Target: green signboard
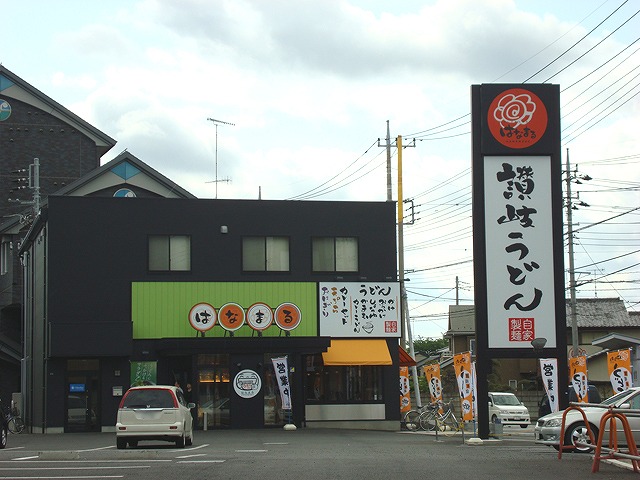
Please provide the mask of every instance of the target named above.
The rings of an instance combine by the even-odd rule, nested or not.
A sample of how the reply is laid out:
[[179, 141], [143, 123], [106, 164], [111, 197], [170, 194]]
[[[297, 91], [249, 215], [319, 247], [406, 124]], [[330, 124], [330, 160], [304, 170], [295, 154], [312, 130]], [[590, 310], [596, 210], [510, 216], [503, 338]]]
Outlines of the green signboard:
[[132, 282], [132, 315], [134, 339], [213, 337], [235, 336], [246, 337], [261, 335], [268, 337], [288, 335], [293, 336], [317, 336], [317, 284], [312, 282]]
[[157, 382], [157, 362], [153, 361], [143, 361], [139, 362], [131, 362], [131, 386], [150, 385], [155, 385]]

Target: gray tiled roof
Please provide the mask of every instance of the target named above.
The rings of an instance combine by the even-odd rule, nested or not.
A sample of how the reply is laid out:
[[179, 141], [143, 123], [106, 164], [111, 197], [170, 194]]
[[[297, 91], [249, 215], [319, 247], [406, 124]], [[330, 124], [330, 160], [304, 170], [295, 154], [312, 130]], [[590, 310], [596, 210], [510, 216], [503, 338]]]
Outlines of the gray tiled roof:
[[[636, 316], [630, 316], [622, 300], [618, 298], [578, 298], [576, 301], [577, 323], [580, 328], [636, 327], [640, 326], [639, 318]], [[570, 300], [567, 298], [566, 307], [567, 326], [571, 327], [570, 306]]]

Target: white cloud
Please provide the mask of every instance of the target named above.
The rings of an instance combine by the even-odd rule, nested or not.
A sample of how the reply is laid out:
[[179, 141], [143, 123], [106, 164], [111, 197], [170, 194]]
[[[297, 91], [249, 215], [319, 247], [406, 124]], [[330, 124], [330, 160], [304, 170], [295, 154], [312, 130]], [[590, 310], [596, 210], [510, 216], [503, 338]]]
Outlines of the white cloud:
[[[471, 263], [442, 267], [471, 258], [470, 205], [461, 192], [469, 191], [471, 156], [469, 128], [470, 85], [485, 82], [522, 82], [570, 47], [616, 7], [607, 4], [579, 1], [443, 0], [390, 2], [363, 0], [229, 0], [142, 1], [84, 2], [82, 10], [69, 3], [38, 2], [39, 16], [34, 18], [20, 2], [10, 4], [6, 16], [30, 19], [31, 33], [26, 39], [16, 24], [5, 25], [7, 46], [1, 59], [8, 68], [119, 142], [105, 160], [126, 149], [197, 196], [212, 198], [215, 194], [214, 174], [216, 130], [209, 117], [236, 124], [218, 126], [218, 177], [233, 181], [217, 184], [220, 198], [257, 198], [259, 186], [265, 199], [291, 198], [322, 185], [352, 163], [354, 169], [339, 177], [346, 186], [318, 198], [324, 199], [386, 200], [385, 151], [375, 143], [386, 136], [386, 121], [390, 120], [392, 137], [403, 133], [408, 144], [416, 132], [436, 133], [404, 151], [404, 196], [415, 199], [421, 220], [405, 229], [408, 245], [422, 245], [407, 254], [407, 268], [426, 271], [414, 274], [409, 289], [429, 296], [410, 298], [417, 312], [444, 313], [454, 297], [455, 279], [473, 284]], [[544, 81], [584, 53], [584, 57], [550, 80], [562, 87], [563, 125], [574, 122], [617, 88], [613, 87], [594, 99], [589, 97], [639, 65], [640, 53], [630, 57], [619, 68], [604, 76], [614, 62], [569, 88], [636, 39], [638, 18], [588, 53], [607, 33], [601, 28], [532, 80]], [[569, 144], [572, 160], [595, 178], [615, 178], [640, 182], [638, 162], [610, 167], [593, 161], [639, 153], [640, 147], [635, 125], [639, 123], [639, 96]], [[633, 193], [592, 192], [588, 203], [625, 206], [633, 203]], [[579, 220], [597, 221], [613, 214], [605, 208], [577, 212]], [[610, 32], [636, 10], [626, 6], [603, 26]], [[443, 319], [416, 323], [441, 331]], [[585, 101], [585, 106], [574, 114], [567, 113]], [[461, 290], [461, 298], [468, 299], [471, 292]], [[396, 158], [393, 163], [395, 197]], [[624, 293], [637, 302], [637, 294]], [[579, 263], [590, 263], [584, 254]], [[602, 76], [592, 89], [584, 90]], [[595, 261], [607, 258], [604, 252]]]

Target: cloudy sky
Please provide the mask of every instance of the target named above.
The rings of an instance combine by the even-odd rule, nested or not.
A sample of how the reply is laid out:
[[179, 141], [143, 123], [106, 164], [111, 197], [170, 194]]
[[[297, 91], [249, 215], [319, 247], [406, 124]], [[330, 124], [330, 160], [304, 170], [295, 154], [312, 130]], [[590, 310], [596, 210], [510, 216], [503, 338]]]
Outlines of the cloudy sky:
[[[403, 135], [403, 182], [404, 198], [413, 201], [413, 224], [405, 226], [405, 264], [414, 336], [440, 336], [447, 328], [447, 306], [457, 301], [471, 305], [473, 296], [470, 153], [470, 85], [485, 83], [556, 83], [561, 89], [563, 157], [568, 148], [573, 169], [594, 179], [571, 188], [588, 205], [572, 212], [577, 229], [575, 256], [579, 297], [622, 297], [630, 310], [640, 310], [640, 211], [631, 211], [640, 205], [640, 81], [640, 16], [637, 2], [620, 0], [384, 0], [111, 0], [107, 2], [26, 0], [3, 4], [3, 39], [0, 45], [0, 63], [119, 142], [103, 159], [104, 163], [126, 149], [198, 197], [386, 201], [387, 186], [385, 138], [388, 120], [392, 137]], [[397, 199], [397, 151], [392, 149], [393, 200]]]

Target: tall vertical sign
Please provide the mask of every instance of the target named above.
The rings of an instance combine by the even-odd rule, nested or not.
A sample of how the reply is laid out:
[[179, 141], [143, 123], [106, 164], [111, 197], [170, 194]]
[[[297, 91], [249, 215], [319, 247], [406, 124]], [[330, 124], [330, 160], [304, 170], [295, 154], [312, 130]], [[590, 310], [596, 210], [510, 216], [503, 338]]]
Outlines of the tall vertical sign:
[[[491, 371], [491, 358], [537, 358], [541, 356], [558, 358], [561, 371], [567, 366], [565, 302], [564, 296], [562, 171], [560, 137], [559, 85], [547, 84], [485, 84], [472, 86], [474, 266], [474, 287], [476, 316], [478, 397], [486, 400], [488, 392], [487, 376]], [[479, 432], [482, 439], [488, 437], [488, 403], [481, 400], [478, 404]], [[531, 341], [537, 338], [545, 338], [546, 348], [534, 350]], [[560, 387], [565, 391], [567, 378]]]

